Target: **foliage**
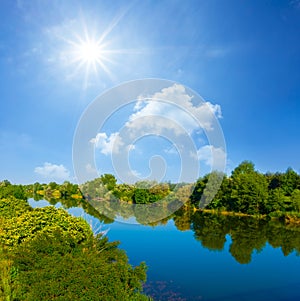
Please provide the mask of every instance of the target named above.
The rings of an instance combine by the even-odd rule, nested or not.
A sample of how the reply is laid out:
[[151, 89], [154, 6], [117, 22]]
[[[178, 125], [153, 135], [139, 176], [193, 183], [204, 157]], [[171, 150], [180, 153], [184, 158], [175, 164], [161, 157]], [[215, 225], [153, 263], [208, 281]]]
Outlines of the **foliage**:
[[15, 265], [19, 271], [18, 280], [22, 288], [21, 300], [125, 300], [148, 300], [140, 292], [142, 288], [142, 282], [146, 280], [145, 272], [146, 268], [144, 263], [134, 269], [128, 264], [128, 260], [124, 252], [117, 248], [117, 243], [108, 243], [107, 239], [100, 236], [96, 237], [91, 236], [83, 243], [78, 245], [72, 236], [66, 236], [59, 228], [51, 233], [41, 233], [36, 236], [30, 241], [19, 246], [15, 251], [12, 257]]
[[135, 188], [133, 185], [125, 184], [119, 184], [114, 187], [113, 194], [116, 198], [122, 201], [130, 203], [131, 201], [131, 204], [133, 200], [133, 196], [135, 192]]
[[100, 177], [102, 183], [109, 191], [114, 189], [115, 185], [116, 187], [117, 180], [114, 176], [114, 175], [109, 174], [105, 174]]
[[7, 246], [15, 246], [25, 241], [30, 240], [40, 232], [44, 233], [50, 233], [56, 229], [60, 229], [67, 235], [73, 237], [77, 244], [80, 243], [92, 235], [88, 224], [82, 219], [73, 217], [64, 210], [62, 209], [58, 209], [48, 206], [50, 207], [38, 208], [33, 210], [27, 211], [21, 215], [4, 221], [2, 225], [3, 229], [0, 239], [0, 244]]
[[[72, 217], [65, 210], [49, 207], [32, 209], [26, 201], [12, 197], [0, 200], [0, 299], [13, 301], [22, 300], [120, 300], [128, 301], [135, 300], [151, 300], [142, 293], [142, 284], [146, 279], [146, 267], [144, 263], [134, 268], [128, 263], [128, 259], [124, 251], [120, 250], [117, 242], [108, 242], [107, 238], [100, 235], [95, 236], [87, 223], [81, 218]], [[55, 190], [61, 188], [53, 185]]]
[[28, 211], [32, 210], [33, 209], [29, 206], [28, 202], [22, 199], [17, 199], [14, 197], [7, 197], [9, 198], [4, 198], [0, 199], [0, 217], [9, 218], [7, 219], [19, 216]]
[[[225, 177], [225, 174], [215, 171], [214, 171], [209, 174], [206, 175], [202, 178], [198, 179], [195, 186], [193, 193], [192, 193], [190, 198], [192, 202], [196, 207], [201, 208], [206, 207], [214, 198], [218, 192], [219, 190], [219, 186], [222, 184]], [[219, 197], [218, 195], [217, 198]]]
[[83, 195], [89, 200], [95, 199], [100, 200], [104, 200], [109, 201], [115, 199], [131, 204], [142, 204], [153, 203], [162, 199], [169, 195], [176, 185], [169, 183], [158, 183], [155, 181], [140, 181], [132, 185], [124, 183], [118, 185], [116, 179], [113, 175], [109, 174], [105, 174], [91, 181], [89, 181], [80, 186]]
[[[289, 167], [285, 173], [269, 173], [263, 174], [255, 170], [254, 164], [250, 161], [244, 161], [235, 168], [230, 176], [220, 172], [214, 171], [198, 179], [195, 184], [189, 183], [180, 183], [176, 184], [168, 183], [158, 183], [154, 181], [142, 181], [138, 182], [133, 185], [127, 184], [117, 184], [114, 176], [106, 174], [92, 181], [86, 183], [81, 186], [85, 195], [87, 195], [89, 200], [105, 200], [114, 207], [115, 211], [126, 218], [131, 214], [141, 213], [141, 208], [137, 207], [133, 210], [121, 210], [122, 206], [115, 199], [125, 203], [138, 205], [149, 204], [153, 204], [162, 199], [168, 201], [168, 210], [173, 211], [178, 209], [189, 200], [195, 209], [204, 208], [221, 212], [223, 211], [241, 213], [260, 217], [269, 215], [271, 217], [275, 217], [274, 212], [282, 212], [283, 220], [292, 214], [294, 218], [300, 211], [299, 197], [300, 185], [300, 176]], [[142, 213], [145, 216], [151, 214], [152, 211]], [[190, 188], [194, 186], [194, 190]]]
[[[203, 207], [216, 210], [223, 211], [235, 212], [258, 216], [263, 215], [269, 215], [275, 217], [274, 212], [282, 212], [284, 217], [293, 212], [300, 213], [299, 189], [300, 177], [296, 172], [289, 168], [285, 173], [266, 174], [262, 174], [255, 170], [253, 162], [248, 161], [244, 161], [238, 167], [234, 169], [230, 177], [223, 175], [221, 186], [218, 191], [213, 190], [213, 186], [218, 187], [213, 182], [217, 183], [217, 174], [213, 172], [199, 179], [196, 183], [195, 188], [190, 198], [191, 202], [196, 208]], [[213, 200], [208, 205], [206, 201], [207, 195], [210, 200], [214, 194]], [[213, 179], [212, 184], [208, 186], [208, 179]]]
[[240, 173], [233, 172], [232, 178], [231, 191], [231, 206], [230, 211], [238, 211], [243, 213], [256, 214], [262, 214], [266, 213], [264, 202], [268, 197], [268, 192], [267, 188], [268, 186], [267, 181], [263, 175], [253, 170], [247, 170], [246, 172]]
[[14, 185], [9, 182], [10, 181], [5, 180], [1, 182], [0, 183], [0, 199], [13, 196], [16, 198], [26, 200], [27, 198], [24, 186], [20, 185]]

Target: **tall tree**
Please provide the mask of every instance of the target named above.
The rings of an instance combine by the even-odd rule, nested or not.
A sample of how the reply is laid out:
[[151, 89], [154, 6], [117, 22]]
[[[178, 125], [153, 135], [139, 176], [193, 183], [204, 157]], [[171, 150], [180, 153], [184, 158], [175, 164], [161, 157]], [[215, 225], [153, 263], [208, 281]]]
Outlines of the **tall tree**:
[[268, 198], [268, 184], [265, 176], [255, 171], [253, 163], [246, 161], [244, 161], [233, 171], [232, 176], [232, 187], [231, 192], [232, 206], [231, 210], [251, 214], [265, 214], [266, 210], [265, 206]]

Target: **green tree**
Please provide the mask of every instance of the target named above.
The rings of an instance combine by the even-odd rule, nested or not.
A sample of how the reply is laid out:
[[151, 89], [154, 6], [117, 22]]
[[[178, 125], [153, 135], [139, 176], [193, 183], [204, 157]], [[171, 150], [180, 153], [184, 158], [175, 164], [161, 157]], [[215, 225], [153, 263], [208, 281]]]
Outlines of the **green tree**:
[[205, 208], [216, 196], [219, 201], [222, 197], [222, 192], [220, 189], [221, 185], [225, 178], [225, 174], [217, 171], [213, 171], [202, 178], [198, 179], [193, 192], [191, 196], [191, 201], [196, 207]]
[[88, 199], [94, 199], [105, 198], [106, 193], [107, 195], [108, 190], [103, 183], [100, 177], [95, 179], [87, 182], [81, 185], [80, 188], [82, 192], [83, 195]]
[[7, 181], [3, 181], [0, 185], [0, 198], [3, 198], [13, 196], [16, 198], [26, 200], [27, 198], [25, 187], [21, 185], [14, 185], [9, 183], [11, 182]]
[[110, 174], [103, 174], [105, 175], [101, 175], [100, 179], [101, 179], [102, 184], [106, 186], [106, 187], [109, 191], [113, 190], [116, 185], [117, 181], [117, 180], [114, 175]]
[[284, 190], [278, 186], [276, 188], [269, 190], [269, 196], [268, 201], [266, 205], [266, 209], [267, 213], [270, 213], [274, 211], [285, 211], [285, 200], [286, 198]]
[[255, 167], [253, 162], [245, 160], [241, 163], [233, 170], [232, 175], [233, 178], [239, 175], [244, 174], [250, 174], [254, 172], [255, 172]]
[[265, 176], [261, 174], [254, 170], [254, 166], [252, 162], [245, 161], [240, 164], [232, 173], [231, 194], [231, 201], [232, 201], [230, 210], [244, 213], [253, 214], [263, 214], [267, 213], [266, 207], [266, 203], [268, 199], [268, 183]]
[[287, 196], [291, 196], [294, 189], [295, 190], [297, 188], [299, 179], [299, 175], [291, 168], [288, 168], [283, 177], [281, 186]]
[[231, 188], [232, 183], [232, 179], [224, 175], [221, 185], [217, 193], [214, 198], [207, 207], [209, 209], [213, 209], [221, 211], [230, 211], [231, 206], [232, 206], [231, 192], [232, 186]]
[[292, 210], [296, 212], [300, 213], [300, 191], [299, 189], [295, 189], [295, 191], [294, 189], [291, 195]]
[[149, 300], [141, 292], [142, 288], [142, 284], [146, 279], [146, 267], [144, 263], [134, 268], [128, 264], [128, 259], [125, 253], [117, 248], [117, 243], [109, 243], [107, 239], [100, 236], [96, 237], [90, 236], [86, 241], [79, 245], [71, 236], [66, 236], [59, 228], [51, 233], [39, 234], [28, 242], [23, 244], [16, 248], [12, 256], [15, 266], [18, 270], [19, 274], [17, 279], [22, 288], [22, 292], [18, 295], [18, 300], [25, 300], [29, 301], [42, 300], [115, 300], [122, 300], [126, 301], [137, 300]]
[[150, 203], [150, 194], [148, 189], [138, 188], [136, 188], [133, 196], [133, 200], [135, 204], [146, 204]]
[[200, 201], [204, 191], [206, 185], [208, 180], [208, 176], [204, 177], [202, 177], [198, 179], [196, 183], [193, 191], [190, 197], [191, 203], [197, 208], [199, 208]]
[[149, 191], [152, 196], [155, 200], [156, 201], [164, 198], [169, 195], [170, 191], [170, 188], [168, 184], [166, 183], [163, 183], [155, 185], [150, 188], [149, 187]]
[[135, 191], [135, 187], [131, 185], [127, 184], [119, 184], [114, 187], [113, 194], [116, 198], [122, 201], [131, 202], [132, 202], [134, 193]]

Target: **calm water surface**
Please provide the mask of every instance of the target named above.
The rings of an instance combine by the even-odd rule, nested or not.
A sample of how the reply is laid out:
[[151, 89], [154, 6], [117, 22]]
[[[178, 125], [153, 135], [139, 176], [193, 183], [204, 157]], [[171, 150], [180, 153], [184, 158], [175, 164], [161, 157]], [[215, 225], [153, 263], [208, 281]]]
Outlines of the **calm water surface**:
[[[196, 300], [219, 301], [246, 301], [250, 300], [265, 301], [271, 300], [276, 301], [283, 300], [300, 301], [300, 258], [299, 254], [300, 238], [300, 229], [286, 229], [277, 225], [259, 224], [255, 221], [238, 221], [224, 217], [220, 219], [196, 216], [189, 220], [190, 229], [183, 231], [178, 231], [178, 221], [170, 220], [164, 225], [150, 226], [137, 225], [115, 222], [108, 224], [101, 223], [95, 218], [87, 214], [80, 208], [71, 208], [67, 210], [73, 215], [85, 217], [95, 230], [108, 231], [107, 235], [111, 241], [119, 240], [121, 243], [120, 247], [126, 251], [132, 265], [136, 265], [145, 260], [148, 267], [148, 280], [145, 286], [145, 291], [157, 300], [192, 301]], [[28, 200], [33, 207], [40, 207], [49, 204], [45, 201], [38, 201]]]

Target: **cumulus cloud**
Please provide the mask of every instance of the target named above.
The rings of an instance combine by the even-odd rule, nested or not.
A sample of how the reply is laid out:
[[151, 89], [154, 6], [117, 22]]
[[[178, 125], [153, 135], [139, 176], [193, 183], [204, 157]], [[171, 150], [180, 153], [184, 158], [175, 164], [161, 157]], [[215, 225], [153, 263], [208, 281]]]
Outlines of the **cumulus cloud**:
[[95, 145], [96, 148], [100, 149], [101, 153], [105, 154], [103, 155], [108, 155], [112, 153], [119, 153], [121, 148], [124, 144], [121, 137], [120, 137], [119, 133], [113, 133], [109, 136], [108, 137], [106, 133], [101, 132], [96, 135], [96, 137], [91, 139], [90, 142]]
[[[141, 137], [148, 135], [157, 135], [162, 136], [173, 142], [179, 150], [185, 148], [184, 137], [191, 137], [191, 133], [199, 133], [213, 131], [217, 119], [222, 117], [221, 108], [218, 104], [213, 104], [207, 101], [200, 101], [198, 98], [198, 103], [188, 93], [183, 85], [175, 84], [151, 95], [140, 95], [137, 100], [132, 113], [120, 132], [116, 132], [108, 135], [102, 131], [89, 141], [104, 155], [118, 154], [122, 151], [129, 151], [134, 149], [134, 142]], [[205, 152], [212, 151], [208, 149], [199, 149], [199, 155], [202, 156]], [[176, 149], [167, 151], [166, 153], [179, 153]], [[216, 154], [214, 156], [221, 156], [217, 150], [215, 150]], [[209, 158], [205, 160], [209, 163]]]
[[204, 161], [205, 164], [210, 167], [214, 170], [224, 170], [226, 161], [226, 155], [225, 151], [221, 148], [215, 147], [211, 145], [206, 145], [197, 150], [197, 156], [199, 161]]
[[[175, 84], [167, 88], [165, 88], [151, 96], [140, 96], [137, 103], [134, 108], [136, 112], [129, 117], [129, 121], [125, 125], [135, 131], [146, 129], [150, 129], [157, 134], [161, 134], [164, 129], [172, 130], [178, 135], [186, 133], [191, 134], [196, 129], [200, 127], [205, 130], [213, 130], [212, 124], [214, 118], [218, 118], [222, 117], [220, 105], [214, 105], [209, 102], [203, 102], [197, 105], [193, 104], [191, 96], [187, 94], [184, 86], [179, 84]], [[146, 125], [142, 118], [148, 116]], [[164, 118], [159, 119], [155, 116], [160, 116]], [[177, 122], [181, 127], [176, 126]]]
[[34, 170], [34, 172], [50, 180], [59, 180], [57, 181], [69, 180], [70, 178], [70, 173], [62, 164], [58, 165], [47, 162], [45, 162], [43, 166], [36, 167]]

